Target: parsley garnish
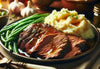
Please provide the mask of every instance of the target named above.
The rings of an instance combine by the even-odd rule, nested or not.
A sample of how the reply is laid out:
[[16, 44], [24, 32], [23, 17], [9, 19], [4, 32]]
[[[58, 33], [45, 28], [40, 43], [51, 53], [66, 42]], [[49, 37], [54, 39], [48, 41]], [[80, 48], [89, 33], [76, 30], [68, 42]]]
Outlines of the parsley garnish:
[[76, 16], [74, 16], [75, 19], [79, 19], [78, 18], [77, 14]]
[[73, 17], [75, 15], [72, 14], [69, 16]]

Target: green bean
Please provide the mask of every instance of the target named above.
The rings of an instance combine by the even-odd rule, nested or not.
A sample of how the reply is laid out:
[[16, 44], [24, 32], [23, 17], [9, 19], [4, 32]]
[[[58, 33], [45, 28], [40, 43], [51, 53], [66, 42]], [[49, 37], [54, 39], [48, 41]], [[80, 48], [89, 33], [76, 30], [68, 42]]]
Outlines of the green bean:
[[19, 54], [17, 46], [17, 43], [15, 41], [13, 44], [13, 51], [17, 54]]
[[5, 42], [5, 47], [8, 48], [8, 42]]
[[13, 31], [14, 31], [18, 28], [26, 24], [28, 24], [32, 22], [34, 20], [29, 20], [29, 21], [21, 23], [14, 28], [13, 28], [11, 33], [13, 33]]
[[35, 19], [33, 18], [45, 17], [49, 15], [49, 13], [45, 13], [43, 14], [39, 14], [31, 18]]
[[31, 23], [30, 24], [38, 23], [44, 21], [44, 17], [41, 17], [35, 20]]
[[21, 20], [16, 23], [20, 23], [30, 20], [35, 19], [41, 17], [45, 17], [49, 15], [49, 13], [41, 14], [35, 13], [37, 14], [32, 15]]
[[6, 34], [6, 39], [7, 39], [11, 31], [9, 29]]
[[20, 28], [19, 28], [13, 32], [13, 33], [9, 35], [8, 39], [5, 41], [7, 42], [11, 41], [17, 38], [16, 36], [24, 29], [29, 25], [26, 25], [24, 26]]
[[13, 40], [17, 37], [13, 38], [15, 37], [11, 37], [9, 38], [4, 42], [8, 42]]
[[19, 21], [18, 22], [18, 23], [25, 22], [25, 21], [30, 20], [36, 18], [38, 18], [36, 17], [40, 14], [37, 13], [35, 14], [30, 16], [23, 19]]
[[8, 30], [10, 30], [17, 25], [17, 23], [13, 23], [13, 24], [6, 26], [2, 29], [0, 31], [0, 35], [3, 31], [4, 32]]
[[[0, 32], [1, 40], [5, 45], [5, 47], [9, 49], [11, 53], [12, 51], [13, 53], [13, 51], [18, 54], [19, 54], [16, 41], [17, 41], [18, 36], [20, 32], [24, 30], [25, 28], [31, 24], [42, 22], [44, 22], [44, 18], [49, 15], [48, 13], [44, 14], [37, 14], [39, 13], [35, 14], [31, 16], [27, 17], [23, 19], [13, 23], [9, 25], [4, 27], [5, 28], [2, 28]], [[13, 40], [14, 43], [13, 44], [11, 43]]]
[[13, 37], [18, 34], [30, 24], [28, 24], [24, 26], [17, 29], [11, 34], [10, 35], [8, 38]]
[[[13, 32], [9, 37], [15, 36], [15, 35], [19, 33], [26, 28], [29, 24], [26, 25], [22, 27], [20, 27], [14, 31]], [[41, 22], [43, 19], [44, 21], [44, 17], [40, 17], [42, 18], [39, 18], [35, 20], [31, 23], [30, 24]]]
[[18, 23], [13, 23], [7, 26], [4, 26], [3, 29], [5, 29], [16, 25]]
[[6, 36], [5, 35], [6, 32], [2, 32], [0, 35], [2, 36]]
[[12, 24], [4, 27], [0, 32], [1, 33], [5, 31], [10, 30], [19, 24], [27, 21], [33, 19], [41, 17], [45, 17], [50, 14], [47, 13], [43, 14], [37, 14], [39, 13], [35, 14], [31, 16], [25, 18]]
[[10, 41], [8, 47], [8, 48], [11, 53], [13, 51], [13, 47]]
[[[43, 21], [44, 20], [44, 17], [41, 17], [37, 19], [30, 23], [29, 24], [37, 23]], [[22, 26], [28, 23], [23, 23], [23, 24], [21, 24], [15, 27], [15, 29], [13, 29], [13, 34], [15, 31], [17, 32], [18, 30], [17, 30], [18, 27], [20, 29], [19, 27]], [[17, 30], [17, 31], [16, 31]]]
[[6, 38], [5, 40], [4, 36], [1, 35], [1, 41], [5, 43], [6, 42]]
[[4, 27], [0, 32], [1, 33], [5, 31], [10, 30], [19, 24], [28, 20], [32, 19], [32, 16], [34, 18], [39, 14], [35, 14], [31, 16], [23, 19], [14, 23]]

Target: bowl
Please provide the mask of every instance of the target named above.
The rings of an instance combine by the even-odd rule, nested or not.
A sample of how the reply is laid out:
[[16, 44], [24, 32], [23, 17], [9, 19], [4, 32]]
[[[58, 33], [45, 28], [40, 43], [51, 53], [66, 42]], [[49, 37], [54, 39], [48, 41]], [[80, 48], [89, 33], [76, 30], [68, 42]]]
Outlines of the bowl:
[[91, 25], [92, 29], [95, 35], [94, 40], [93, 38], [94, 42], [92, 44], [90, 49], [85, 52], [84, 52], [81, 54], [71, 58], [59, 59], [46, 59], [48, 60], [44, 59], [40, 59], [29, 57], [24, 56], [14, 53], [15, 52], [10, 52], [0, 40], [1, 49], [3, 50], [13, 58], [19, 61], [32, 63], [41, 64], [56, 64], [61, 63], [59, 64], [70, 62], [70, 61], [73, 62], [83, 58], [84, 57], [88, 56], [89, 54], [93, 54], [93, 53], [97, 48], [98, 50], [99, 38], [99, 33], [96, 27], [92, 24]]
[[[94, 19], [90, 17], [93, 17], [93, 9], [95, 2], [95, 0], [61, 0], [62, 5], [64, 8], [68, 8], [70, 10], [74, 10], [78, 11], [78, 13], [82, 14], [86, 14], [86, 17], [91, 20]], [[89, 12], [89, 13], [88, 14], [88, 12]]]
[[7, 9], [0, 9], [0, 29], [7, 24], [8, 18], [9, 14], [8, 16], [9, 12]]
[[44, 7], [49, 7], [49, 5], [55, 0], [31, 0], [32, 3], [34, 3], [32, 4], [36, 6], [36, 9], [42, 9], [43, 8], [44, 10]]

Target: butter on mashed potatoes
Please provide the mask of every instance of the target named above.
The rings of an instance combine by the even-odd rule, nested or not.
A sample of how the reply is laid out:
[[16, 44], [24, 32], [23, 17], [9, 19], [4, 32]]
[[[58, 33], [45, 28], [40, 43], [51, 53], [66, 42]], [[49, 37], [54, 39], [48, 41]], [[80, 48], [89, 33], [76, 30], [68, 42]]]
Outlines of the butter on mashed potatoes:
[[79, 36], [80, 36], [85, 39], [89, 39], [94, 37], [94, 35], [93, 31], [91, 27], [90, 21], [85, 18], [85, 15], [81, 14], [78, 14], [75, 10], [71, 11], [67, 10], [69, 9], [62, 8], [61, 11], [59, 11], [53, 10], [51, 14], [45, 18], [45, 23], [49, 24], [53, 26], [57, 29], [62, 31], [63, 32], [67, 34], [73, 34]]

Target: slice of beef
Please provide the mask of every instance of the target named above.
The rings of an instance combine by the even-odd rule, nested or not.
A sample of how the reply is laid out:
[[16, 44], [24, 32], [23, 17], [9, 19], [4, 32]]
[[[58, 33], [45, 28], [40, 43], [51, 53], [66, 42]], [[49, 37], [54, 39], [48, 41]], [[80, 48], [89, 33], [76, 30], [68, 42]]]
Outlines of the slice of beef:
[[[42, 47], [38, 53], [38, 54], [47, 59], [50, 58], [59, 58], [63, 57], [66, 53], [70, 51], [70, 47], [68, 43], [70, 43], [68, 41], [68, 37], [63, 33], [58, 33], [55, 37], [51, 38], [53, 39], [51, 40], [46, 44]], [[43, 40], [41, 44], [44, 43]], [[49, 39], [48, 38], [48, 40], [49, 40]]]
[[67, 35], [64, 33], [60, 31], [59, 31], [53, 27], [47, 24], [39, 23], [35, 24], [31, 24], [33, 25], [28, 27], [21, 33], [20, 34], [18, 44], [20, 49], [24, 51], [28, 54], [32, 56], [33, 57], [39, 57], [47, 59], [56, 58], [66, 58], [73, 57], [79, 54], [80, 54], [88, 49], [88, 47], [86, 43], [86, 40], [82, 39], [83, 38], [73, 35]]
[[[62, 49], [66, 49], [68, 45], [68, 39], [65, 33], [63, 33], [60, 31], [59, 31], [53, 27], [47, 24], [37, 23], [39, 24], [32, 24], [32, 26], [27, 28], [28, 30], [28, 28], [32, 30], [31, 32], [29, 31], [24, 30], [20, 35], [20, 36], [19, 40], [20, 38], [22, 39], [19, 44], [21, 50], [28, 52], [26, 53], [30, 55], [34, 53], [34, 51], [36, 55], [36, 51], [38, 55], [43, 57], [44, 58], [52, 58], [57, 57], [62, 54], [60, 53], [63, 52], [64, 54], [64, 50]], [[27, 32], [28, 34], [30, 35], [26, 36]], [[46, 53], [42, 53], [43, 51]], [[67, 49], [66, 53], [68, 51]], [[46, 50], [43, 49], [48, 49]], [[44, 54], [47, 53], [49, 54]], [[51, 45], [51, 49], [50, 47]], [[50, 50], [52, 49], [52, 51]], [[36, 32], [33, 32], [34, 31]], [[24, 35], [21, 35], [22, 34]], [[51, 51], [51, 54], [50, 52]]]
[[22, 40], [21, 44], [20, 45], [20, 49], [25, 50], [25, 45], [28, 41], [29, 43], [29, 39], [30, 41], [34, 36], [36, 33], [35, 31], [34, 33]]
[[70, 52], [66, 54], [64, 58], [68, 58], [73, 57], [79, 54], [80, 54], [85, 51], [89, 48], [86, 42], [86, 40], [85, 40], [80, 37], [73, 35], [67, 35], [69, 39], [71, 48], [71, 51]]
[[73, 57], [82, 53], [79, 47], [73, 47], [71, 51], [70, 52], [66, 54], [64, 58], [69, 58]]
[[84, 38], [83, 40], [82, 37], [80, 37], [73, 35], [68, 35], [69, 40], [71, 44], [71, 47], [79, 47], [79, 48], [82, 52], [86, 51], [89, 47], [87, 44], [87, 42]]
[[23, 31], [19, 36], [18, 43], [17, 43], [19, 47], [21, 42], [21, 41], [31, 35], [34, 25], [31, 25], [29, 26], [25, 29]]
[[[24, 29], [22, 33], [20, 33], [18, 42], [18, 46], [20, 46], [20, 49], [24, 50], [25, 49], [25, 45], [31, 38], [35, 36], [35, 37], [39, 35], [39, 36], [45, 33], [45, 31], [44, 33], [45, 29], [40, 33], [39, 33], [42, 29], [39, 28], [43, 26], [41, 23], [41, 25], [39, 24], [33, 24], [29, 26], [25, 29]], [[45, 27], [45, 26], [44, 25], [44, 27]]]
[[47, 35], [43, 35], [43, 37], [39, 38], [41, 39], [35, 38], [36, 39], [32, 38], [31, 42], [29, 42], [25, 45], [26, 51], [29, 55], [30, 54], [36, 51], [38, 51], [45, 45], [51, 41], [56, 34], [50, 34], [52, 35], [49, 34]]

